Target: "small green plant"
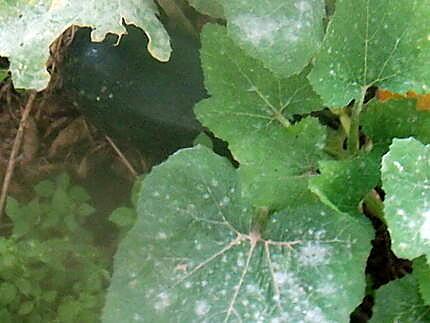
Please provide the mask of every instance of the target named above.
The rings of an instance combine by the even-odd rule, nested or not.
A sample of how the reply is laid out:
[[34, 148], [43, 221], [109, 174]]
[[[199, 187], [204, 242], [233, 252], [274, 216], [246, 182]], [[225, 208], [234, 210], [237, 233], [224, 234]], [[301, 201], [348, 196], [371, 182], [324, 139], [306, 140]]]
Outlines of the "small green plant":
[[90, 197], [82, 187], [71, 185], [68, 175], [60, 175], [54, 180], [44, 180], [34, 187], [36, 197], [27, 203], [21, 203], [12, 198], [8, 199], [6, 211], [14, 226], [10, 238], [0, 238], [0, 322], [97, 322], [104, 299], [104, 292], [109, 276], [107, 255], [95, 245], [90, 231], [85, 229], [85, 219], [95, 212], [90, 204]]

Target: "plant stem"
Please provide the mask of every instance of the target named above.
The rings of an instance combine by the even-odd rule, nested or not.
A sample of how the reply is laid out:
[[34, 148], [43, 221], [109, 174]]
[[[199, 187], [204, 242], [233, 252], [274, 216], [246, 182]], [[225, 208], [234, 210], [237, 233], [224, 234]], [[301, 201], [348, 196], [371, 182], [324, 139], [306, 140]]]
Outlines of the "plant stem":
[[362, 110], [367, 89], [367, 87], [363, 87], [362, 92], [358, 101], [354, 105], [352, 111], [350, 129], [348, 139], [348, 148], [350, 155], [356, 155], [359, 150], [360, 141], [359, 134], [360, 118], [360, 114]]
[[21, 118], [19, 126], [13, 145], [12, 149], [7, 166], [6, 172], [3, 181], [3, 183], [0, 194], [0, 224], [1, 224], [6, 202], [8, 192], [10, 183], [13, 175], [16, 163], [16, 159], [20, 150], [22, 143], [24, 132], [27, 122], [27, 120], [31, 112], [37, 93], [37, 91], [31, 91], [23, 112]]
[[379, 219], [384, 223], [386, 223], [384, 217], [384, 205], [381, 199], [378, 194], [375, 190], [373, 190], [367, 194], [364, 199], [364, 203], [372, 215], [376, 216]]

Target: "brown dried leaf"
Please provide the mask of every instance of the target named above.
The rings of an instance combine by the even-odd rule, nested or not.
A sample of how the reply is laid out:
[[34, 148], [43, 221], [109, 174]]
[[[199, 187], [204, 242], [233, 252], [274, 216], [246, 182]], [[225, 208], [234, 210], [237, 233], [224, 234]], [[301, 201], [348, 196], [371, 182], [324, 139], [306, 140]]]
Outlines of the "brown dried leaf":
[[88, 129], [86, 125], [85, 121], [83, 117], [79, 117], [74, 120], [65, 128], [60, 132], [51, 145], [49, 149], [48, 156], [50, 158], [54, 157], [58, 152], [59, 150], [63, 150], [69, 148], [78, 143], [89, 136]]

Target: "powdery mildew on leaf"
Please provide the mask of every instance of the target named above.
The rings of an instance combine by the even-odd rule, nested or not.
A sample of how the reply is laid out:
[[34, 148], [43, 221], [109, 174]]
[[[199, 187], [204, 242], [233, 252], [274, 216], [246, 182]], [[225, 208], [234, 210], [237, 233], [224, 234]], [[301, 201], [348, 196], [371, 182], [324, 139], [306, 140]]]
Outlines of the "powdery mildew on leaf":
[[324, 1], [320, 0], [279, 0], [267, 2], [263, 1], [240, 1], [218, 0], [223, 6], [230, 36], [251, 56], [258, 59], [279, 76], [286, 77], [299, 73], [309, 62], [311, 58], [319, 48], [323, 35]]
[[382, 172], [383, 188], [387, 195], [384, 204], [385, 214], [392, 241], [392, 247], [397, 256], [412, 259], [422, 255], [430, 256], [430, 146], [426, 146], [413, 138], [406, 139], [394, 139], [389, 152], [383, 157], [382, 166]]
[[300, 194], [307, 189], [307, 179], [317, 167], [317, 161], [326, 157], [323, 151], [326, 136], [324, 127], [320, 125], [317, 119], [307, 118], [293, 126], [289, 125], [293, 115], [307, 113], [320, 109], [321, 101], [312, 90], [304, 74], [286, 79], [278, 78], [258, 61], [248, 56], [227, 36], [225, 28], [218, 26], [206, 26], [202, 36], [202, 60], [205, 77], [205, 85], [212, 97], [197, 104], [195, 111], [199, 120], [219, 137], [229, 142], [229, 146], [234, 156], [242, 165], [241, 169], [243, 192], [260, 206], [274, 206], [279, 207], [297, 199]]
[[109, 32], [121, 35], [126, 32], [125, 28], [122, 24], [122, 18], [128, 24], [133, 24], [144, 29], [150, 39], [148, 49], [154, 57], [162, 61], [167, 61], [170, 56], [170, 49], [169, 38], [161, 23], [156, 16], [158, 12], [153, 0], [129, 0], [101, 1], [95, 0], [83, 1], [61, 0], [39, 0], [33, 1], [20, 0], [11, 2], [11, 1], [0, 4], [0, 55], [9, 57], [11, 61], [10, 67], [16, 87], [21, 88], [30, 88], [41, 90], [48, 84], [49, 76], [45, 65], [49, 56], [49, 45], [71, 25], [88, 26], [95, 28], [92, 34], [93, 40], [100, 41], [104, 39], [105, 35]]
[[314, 88], [328, 106], [340, 107], [348, 104], [351, 100], [360, 98], [368, 87], [377, 85], [396, 93], [404, 93], [410, 90], [420, 93], [427, 93], [430, 89], [430, 47], [428, 21], [430, 14], [430, 0], [337, 0], [336, 5], [336, 11], [330, 23], [320, 52], [309, 78]]
[[321, 205], [310, 194], [304, 207], [293, 207], [272, 215], [265, 230], [255, 225], [255, 216], [268, 216], [267, 211], [255, 210], [242, 199], [238, 173], [226, 160], [200, 146], [180, 151], [146, 177], [139, 203], [137, 224], [123, 241], [115, 258], [114, 274], [103, 316], [103, 322], [308, 322], [346, 322], [353, 308], [360, 302], [364, 291], [364, 266], [370, 248], [371, 230], [367, 224], [339, 214]]

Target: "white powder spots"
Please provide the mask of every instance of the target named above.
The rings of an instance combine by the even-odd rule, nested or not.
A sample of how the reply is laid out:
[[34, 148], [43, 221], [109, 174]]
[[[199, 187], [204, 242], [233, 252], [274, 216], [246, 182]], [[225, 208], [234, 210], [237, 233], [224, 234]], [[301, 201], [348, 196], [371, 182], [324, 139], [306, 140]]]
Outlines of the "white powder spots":
[[162, 231], [158, 232], [156, 239], [157, 238], [159, 240], [163, 240], [167, 239], [167, 236], [165, 232]]
[[130, 281], [128, 284], [129, 287], [133, 289], [137, 288], [138, 284], [138, 282], [135, 278], [134, 280]]
[[170, 306], [171, 302], [169, 295], [165, 292], [161, 292], [163, 293], [158, 294], [156, 298], [156, 303], [155, 301], [154, 308], [158, 311], [160, 311]]
[[430, 210], [426, 210], [422, 215], [424, 217], [424, 221], [422, 225], [420, 230], [420, 234], [421, 238], [426, 240], [430, 240]]
[[265, 41], [269, 42], [273, 42], [274, 33], [278, 31], [282, 27], [282, 23], [270, 17], [261, 17], [251, 14], [243, 14], [236, 17], [232, 22], [232, 24], [236, 25], [244, 35], [247, 40], [251, 42], [254, 46], [258, 46], [261, 42]]
[[136, 312], [133, 316], [133, 320], [136, 321], [143, 321], [143, 316], [137, 313]]
[[404, 167], [397, 161], [394, 161], [393, 163], [396, 168], [397, 168], [399, 172], [403, 172], [404, 171]]
[[275, 273], [273, 278], [275, 282], [278, 286], [282, 286], [283, 285], [287, 282], [289, 278], [287, 274], [284, 272], [277, 272]]
[[230, 201], [230, 198], [226, 196], [220, 201], [219, 205], [220, 207], [224, 207], [228, 205]]
[[336, 74], [337, 73], [333, 70], [330, 70], [329, 73], [330, 75], [335, 76]]
[[210, 195], [207, 193], [206, 192], [203, 196], [204, 199], [209, 199]]
[[319, 308], [315, 308], [313, 309], [307, 310], [304, 318], [304, 322], [306, 322], [313, 323], [326, 321], [324, 316], [322, 312]]
[[203, 300], [200, 300], [196, 302], [194, 310], [195, 312], [198, 316], [202, 316], [206, 315], [209, 311], [210, 307], [208, 303], [207, 302]]
[[192, 283], [188, 281], [186, 282], [185, 282], [184, 286], [187, 290], [188, 289], [192, 287]]
[[211, 181], [211, 185], [214, 187], [217, 187], [219, 183], [218, 182], [216, 179], [212, 179]]
[[300, 13], [304, 13], [312, 9], [311, 5], [306, 1], [302, 0], [295, 4], [295, 6], [299, 11]]
[[406, 214], [405, 210], [401, 209], [397, 209], [396, 214], [400, 216], [405, 216]]
[[326, 246], [322, 246], [320, 243], [314, 242], [310, 242], [300, 248], [299, 251], [298, 260], [301, 265], [308, 266], [315, 266], [327, 264], [329, 260], [330, 249]]

